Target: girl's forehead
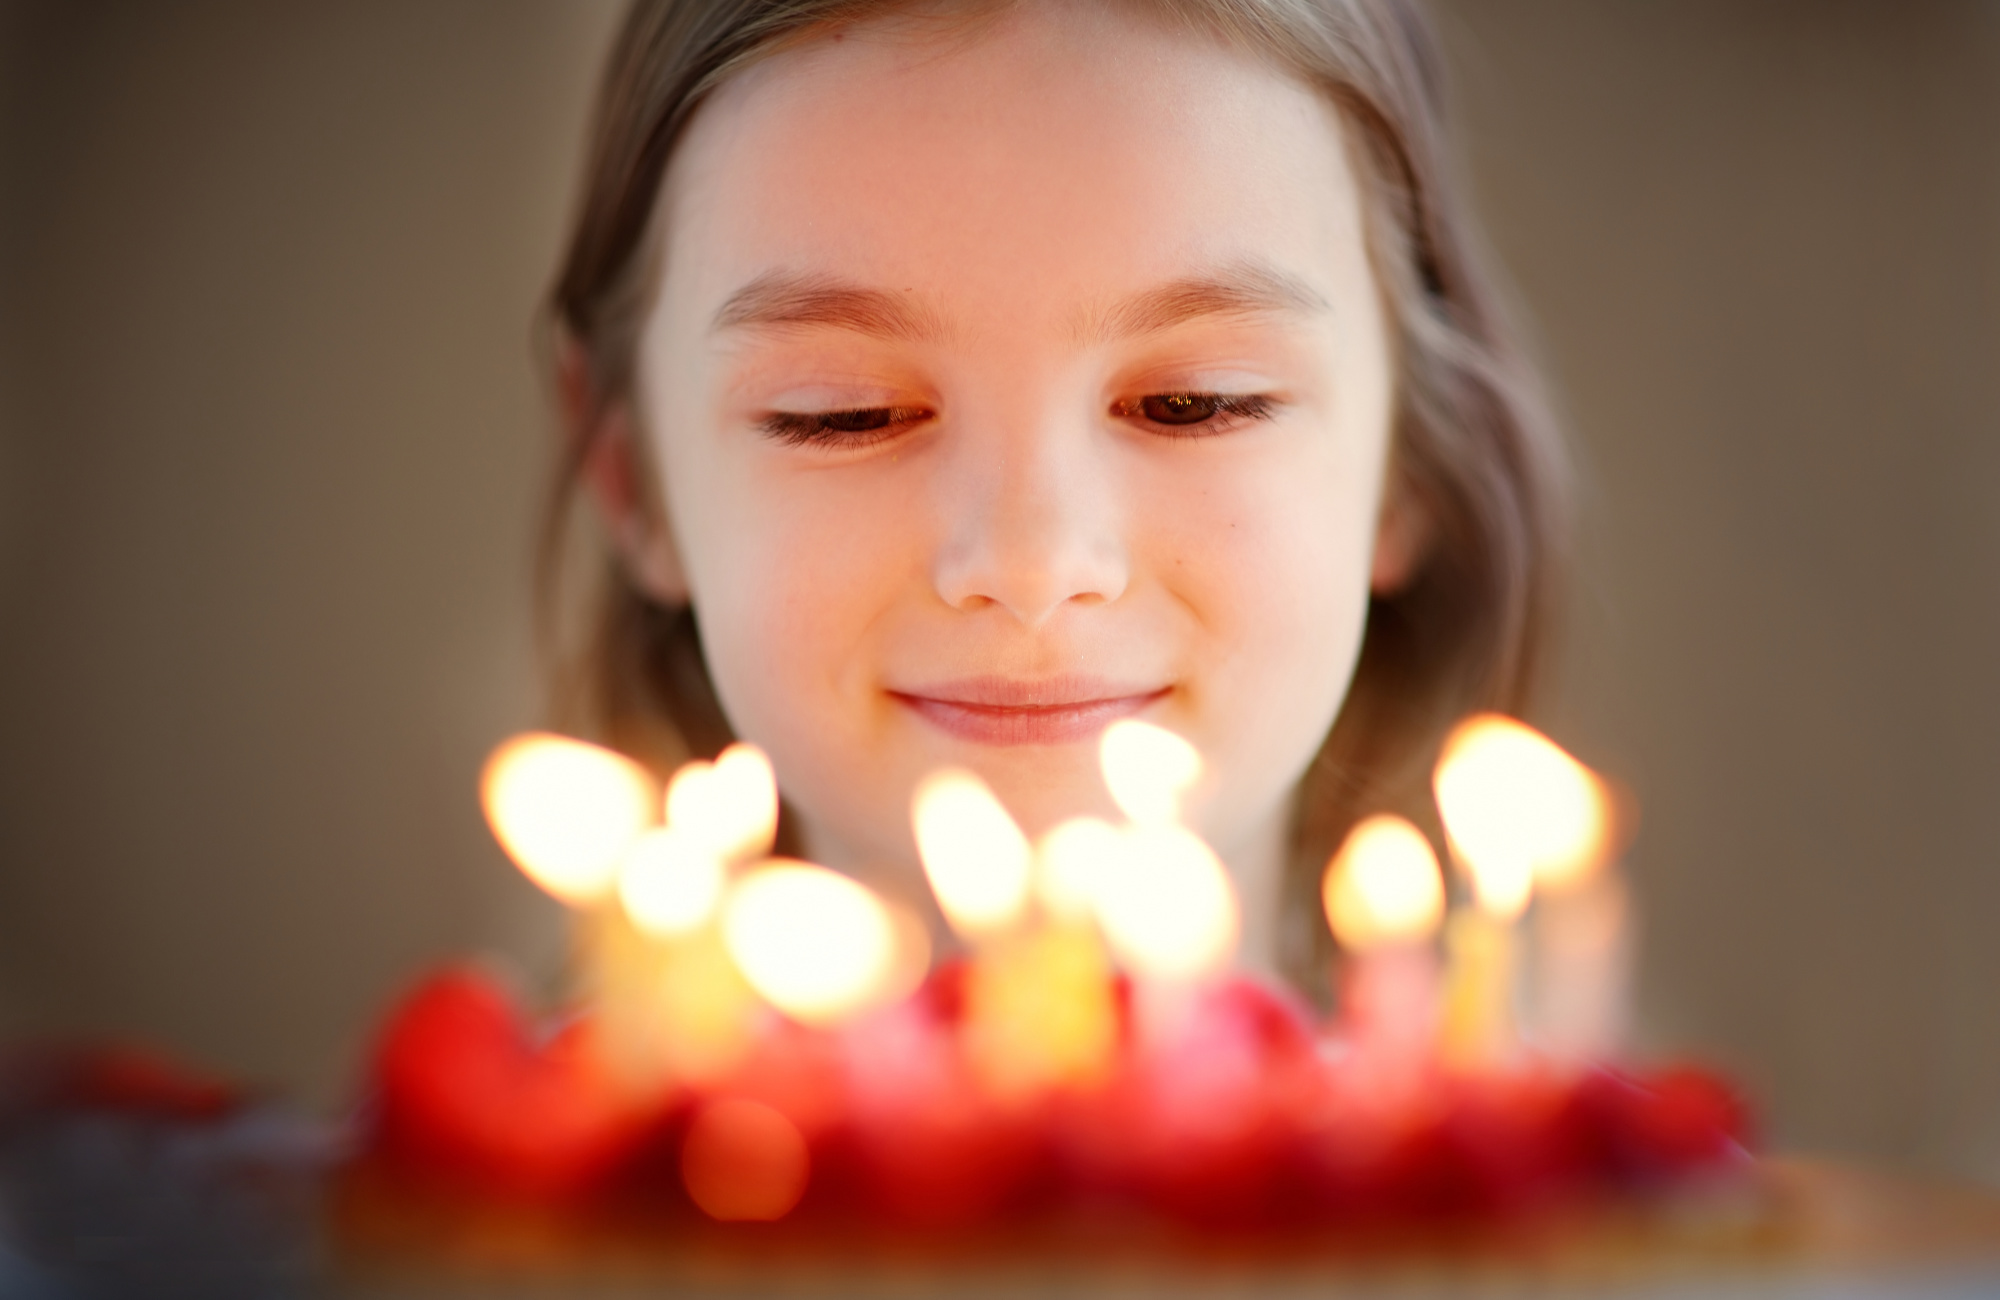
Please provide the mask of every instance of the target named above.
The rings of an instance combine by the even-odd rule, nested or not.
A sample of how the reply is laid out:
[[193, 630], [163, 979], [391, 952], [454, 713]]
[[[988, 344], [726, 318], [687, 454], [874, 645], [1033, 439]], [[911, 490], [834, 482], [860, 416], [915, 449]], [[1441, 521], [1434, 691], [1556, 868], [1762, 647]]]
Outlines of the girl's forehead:
[[1329, 294], [1333, 251], [1358, 237], [1358, 210], [1336, 110], [1307, 86], [1259, 56], [1106, 4], [1023, 4], [951, 30], [900, 22], [866, 24], [767, 57], [724, 84], [696, 116], [673, 161], [664, 198], [671, 277], [713, 309], [760, 276], [834, 274], [886, 284], [919, 278], [930, 292], [1021, 289], [1029, 267], [1037, 284], [1170, 280], [1197, 267], [1249, 265]]

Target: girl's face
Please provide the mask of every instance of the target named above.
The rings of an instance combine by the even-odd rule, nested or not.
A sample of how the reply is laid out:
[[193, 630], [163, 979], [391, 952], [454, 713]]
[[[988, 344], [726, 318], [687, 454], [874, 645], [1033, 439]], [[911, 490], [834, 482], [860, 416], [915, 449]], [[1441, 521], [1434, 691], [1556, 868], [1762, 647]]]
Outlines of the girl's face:
[[684, 574], [721, 701], [739, 733], [767, 748], [816, 858], [855, 870], [915, 862], [907, 800], [922, 774], [949, 763], [978, 770], [1030, 830], [1108, 805], [1096, 771], [1096, 734], [1113, 718], [1137, 715], [1181, 733], [1209, 760], [1192, 819], [1233, 865], [1276, 852], [1293, 787], [1336, 718], [1360, 642], [1375, 557], [1391, 408], [1391, 364], [1340, 121], [1321, 98], [1257, 58], [1096, 5], [1028, 3], [967, 27], [877, 22], [773, 56], [730, 80], [699, 113], [673, 161], [665, 192], [663, 279], [640, 346], [638, 416], [650, 439], [668, 526], [641, 541], [641, 572]]

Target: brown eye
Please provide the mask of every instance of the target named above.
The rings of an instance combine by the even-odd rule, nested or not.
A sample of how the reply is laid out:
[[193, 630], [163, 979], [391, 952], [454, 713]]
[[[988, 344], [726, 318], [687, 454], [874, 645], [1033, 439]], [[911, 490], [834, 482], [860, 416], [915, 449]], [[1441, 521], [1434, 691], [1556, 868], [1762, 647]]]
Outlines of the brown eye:
[[1165, 425], [1184, 425], [1200, 423], [1211, 419], [1218, 413], [1219, 405], [1216, 396], [1211, 394], [1156, 394], [1143, 397], [1138, 404], [1140, 414], [1150, 421]]
[[1237, 395], [1197, 392], [1168, 392], [1121, 400], [1113, 404], [1112, 411], [1116, 416], [1142, 422], [1164, 437], [1208, 437], [1234, 431], [1249, 422], [1269, 419], [1278, 403], [1268, 395]]

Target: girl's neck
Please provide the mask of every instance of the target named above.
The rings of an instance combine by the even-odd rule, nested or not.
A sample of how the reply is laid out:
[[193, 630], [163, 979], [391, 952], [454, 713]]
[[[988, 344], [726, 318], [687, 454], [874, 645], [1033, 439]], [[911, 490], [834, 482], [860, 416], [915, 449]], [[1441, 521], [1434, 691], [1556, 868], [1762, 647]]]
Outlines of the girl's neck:
[[1280, 814], [1261, 820], [1244, 840], [1221, 851], [1236, 887], [1241, 915], [1241, 939], [1237, 963], [1241, 969], [1270, 978], [1279, 977], [1278, 940], [1288, 842], [1289, 818], [1281, 806]]

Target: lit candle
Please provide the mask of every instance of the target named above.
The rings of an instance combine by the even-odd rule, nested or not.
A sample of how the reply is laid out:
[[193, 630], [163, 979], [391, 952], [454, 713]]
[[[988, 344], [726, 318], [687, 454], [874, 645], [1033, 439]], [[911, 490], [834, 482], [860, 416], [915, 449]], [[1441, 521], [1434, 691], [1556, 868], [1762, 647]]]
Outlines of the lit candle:
[[1538, 864], [1532, 929], [1534, 982], [1530, 1031], [1536, 1042], [1551, 1054], [1579, 1061], [1604, 1061], [1620, 1054], [1626, 1035], [1632, 960], [1632, 926], [1628, 890], [1614, 862], [1621, 836], [1616, 805], [1604, 781], [1576, 763], [1571, 802], [1575, 810], [1570, 843]]
[[628, 854], [619, 872], [620, 913], [602, 920], [597, 934], [604, 977], [599, 986], [597, 1011], [605, 1037], [623, 1071], [636, 1082], [672, 1078], [700, 1082], [726, 1073], [748, 1047], [759, 1003], [723, 947], [718, 922], [729, 870], [705, 843], [670, 825], [643, 832]]
[[773, 844], [778, 813], [778, 796], [775, 774], [767, 756], [755, 745], [739, 742], [726, 747], [713, 763], [697, 760], [681, 766], [669, 783], [665, 799], [666, 823], [722, 863], [743, 862], [764, 856]]
[[655, 1016], [656, 990], [661, 981], [660, 949], [632, 926], [618, 895], [632, 896], [632, 861], [644, 863], [639, 876], [646, 897], [677, 917], [695, 907], [713, 907], [703, 896], [709, 862], [686, 862], [682, 842], [653, 827], [658, 797], [650, 777], [635, 763], [602, 747], [560, 736], [532, 732], [503, 743], [487, 761], [481, 799], [495, 836], [525, 874], [574, 911], [578, 994], [590, 1005], [591, 1044], [618, 1084], [638, 1095], [661, 1083], [668, 1049]]
[[1107, 727], [1100, 744], [1100, 761], [1110, 796], [1130, 821], [1102, 842], [1105, 860], [1091, 885], [1097, 918], [1111, 950], [1133, 978], [1133, 1010], [1141, 1042], [1157, 1042], [1177, 1034], [1192, 990], [1222, 973], [1233, 959], [1240, 935], [1240, 909], [1226, 867], [1198, 835], [1180, 823], [1183, 801], [1202, 776], [1200, 754], [1182, 737], [1149, 724], [1125, 718]]
[[773, 858], [748, 869], [728, 888], [718, 928], [729, 960], [760, 998], [792, 1021], [822, 1033], [788, 1033], [774, 1017], [765, 1021], [770, 1031], [737, 1080], [757, 1092], [758, 1079], [790, 1078], [779, 1091], [790, 1099], [713, 1096], [694, 1113], [681, 1152], [683, 1183], [699, 1208], [720, 1220], [773, 1220], [786, 1216], [804, 1193], [811, 1176], [813, 1138], [840, 1118], [849, 1103], [839, 1070], [825, 1059], [826, 1035], [914, 990], [928, 962], [929, 948], [921, 926], [845, 875], [808, 863]]
[[[947, 921], [971, 950], [961, 1037], [967, 1059], [988, 1093], [1003, 1100], [1025, 1099], [1054, 1086], [1085, 1084], [1103, 1075], [1115, 1042], [1115, 1024], [1109, 993], [1109, 970], [1090, 924], [1065, 908], [1068, 896], [1036, 889], [1037, 877], [1050, 871], [990, 789], [976, 775], [952, 768], [924, 779], [913, 798], [912, 819], [923, 865]], [[1064, 846], [1077, 844], [1075, 837], [1056, 836], [1057, 873], [1067, 878], [1077, 870]], [[1038, 892], [1056, 903], [1043, 924], [1031, 915], [1031, 901]]]
[[756, 993], [790, 1018], [810, 1026], [832, 1027], [910, 991], [909, 971], [926, 965], [929, 953], [890, 907], [864, 886], [846, 876], [809, 863], [774, 858], [745, 873], [730, 890], [721, 917], [722, 938], [729, 956]]
[[1449, 962], [1442, 1041], [1446, 1057], [1458, 1066], [1472, 1068], [1502, 1063], [1513, 1055], [1518, 1045], [1515, 1015], [1517, 925], [1531, 898], [1537, 831], [1533, 768], [1539, 736], [1517, 722], [1495, 715], [1481, 715], [1460, 724], [1448, 738], [1434, 776], [1434, 792], [1453, 855], [1470, 877], [1474, 905], [1451, 916], [1444, 936]]
[[489, 758], [482, 776], [482, 803], [490, 825], [503, 848], [528, 877], [562, 903], [574, 908], [603, 903], [615, 888], [617, 872], [632, 844], [653, 820], [655, 795], [652, 781], [639, 765], [597, 745], [547, 733], [527, 733], [504, 742]]
[[603, 971], [597, 1009], [606, 1039], [625, 1072], [637, 1082], [667, 1078], [701, 1082], [726, 1074], [749, 1048], [759, 1001], [726, 950], [718, 923], [733, 869], [766, 853], [774, 840], [778, 806], [775, 776], [766, 756], [754, 746], [737, 742], [711, 762], [698, 760], [683, 765], [669, 781], [664, 801], [666, 824], [643, 832], [628, 852], [617, 875], [621, 912], [602, 921], [597, 939]]
[[974, 945], [989, 943], [1015, 929], [1024, 919], [1030, 897], [1033, 854], [1028, 840], [986, 784], [975, 774], [959, 769], [946, 769], [932, 774], [919, 783], [911, 804], [914, 833], [923, 867], [945, 918], [959, 936]]
[[664, 798], [670, 824], [658, 825], [661, 801], [653, 782], [636, 763], [601, 747], [561, 736], [533, 733], [503, 743], [487, 762], [482, 803], [498, 840], [528, 876], [576, 912], [577, 989], [589, 1009], [593, 1044], [622, 1084], [636, 1092], [655, 1091], [671, 1078], [708, 1078], [727, 1069], [745, 1047], [758, 1003], [721, 944], [717, 923], [732, 864], [767, 851], [775, 826], [777, 795], [769, 761], [751, 745], [732, 745], [715, 763], [689, 763], [677, 773]]
[[1097, 885], [1097, 914], [1112, 950], [1135, 978], [1164, 986], [1190, 986], [1223, 972], [1234, 956], [1239, 930], [1238, 907], [1226, 868], [1201, 838], [1183, 826], [1157, 825], [1125, 827]]
[[1384, 1090], [1399, 1091], [1412, 1087], [1431, 1056], [1437, 1033], [1438, 970], [1433, 942], [1444, 916], [1445, 894], [1439, 865], [1428, 841], [1414, 825], [1394, 815], [1377, 815], [1357, 825], [1329, 865], [1323, 880], [1322, 896], [1330, 927], [1346, 954], [1341, 987], [1343, 1010], [1359, 1063]]
[[1134, 825], [1145, 826], [1173, 824], [1182, 820], [1183, 802], [1201, 778], [1203, 766], [1199, 753], [1189, 742], [1171, 731], [1133, 719], [1122, 719], [1109, 725], [1100, 738], [1100, 769], [1114, 803]]
[[1447, 1014], [1447, 1046], [1464, 1063], [1508, 1055], [1515, 1043], [1516, 922], [1537, 890], [1545, 901], [1537, 913], [1538, 987], [1530, 1027], [1544, 1042], [1565, 1052], [1597, 1052], [1611, 1046], [1622, 1010], [1625, 919], [1622, 887], [1600, 865], [1609, 841], [1609, 806], [1602, 783], [1591, 771], [1534, 729], [1499, 715], [1482, 715], [1460, 725], [1448, 739], [1435, 779], [1438, 804], [1453, 851], [1471, 874], [1477, 909], [1453, 921], [1447, 940], [1453, 951], [1453, 979]]

